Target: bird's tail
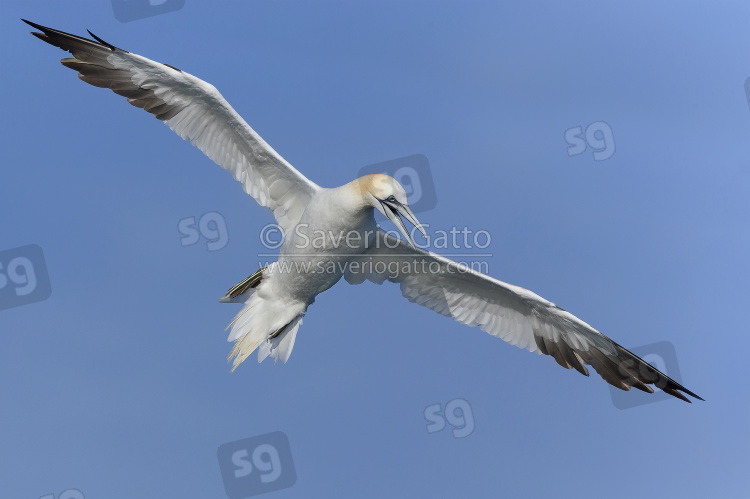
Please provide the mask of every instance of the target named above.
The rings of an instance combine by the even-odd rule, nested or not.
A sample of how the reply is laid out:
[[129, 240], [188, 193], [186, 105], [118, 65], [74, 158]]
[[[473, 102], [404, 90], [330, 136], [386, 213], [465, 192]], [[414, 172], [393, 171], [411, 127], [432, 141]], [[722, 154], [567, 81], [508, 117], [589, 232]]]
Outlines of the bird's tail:
[[291, 354], [299, 327], [306, 308], [303, 303], [280, 300], [271, 300], [258, 293], [253, 293], [241, 311], [230, 325], [231, 330], [227, 341], [235, 341], [234, 347], [228, 358], [233, 360], [232, 372], [253, 352], [258, 348], [258, 361], [262, 362], [266, 357], [270, 356], [285, 363]]

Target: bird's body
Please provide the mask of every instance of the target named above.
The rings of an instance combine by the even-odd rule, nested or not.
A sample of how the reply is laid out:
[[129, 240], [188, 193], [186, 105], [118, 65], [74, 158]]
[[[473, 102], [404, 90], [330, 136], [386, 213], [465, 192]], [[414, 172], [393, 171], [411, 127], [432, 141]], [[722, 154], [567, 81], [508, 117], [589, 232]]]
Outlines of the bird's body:
[[[367, 249], [370, 240], [377, 229], [373, 208], [363, 203], [354, 186], [355, 182], [337, 188], [321, 189], [311, 200], [300, 221], [289, 234], [285, 236], [279, 255], [279, 261], [289, 268], [294, 284], [304, 294], [314, 293], [311, 298], [333, 286], [343, 275], [347, 264], [351, 258], [361, 254]], [[316, 272], [323, 269], [331, 271]]]
[[[415, 247], [401, 217], [426, 234], [408, 206], [404, 188], [388, 175], [368, 175], [335, 188], [322, 188], [293, 168], [242, 119], [213, 86], [179, 69], [124, 51], [96, 37], [90, 40], [25, 21], [42, 32], [32, 34], [73, 54], [74, 59], [63, 59], [62, 64], [79, 72], [79, 79], [96, 86], [110, 89], [161, 120], [234, 176], [252, 197], [271, 210], [285, 235], [278, 259], [230, 289], [221, 301], [245, 304], [232, 322], [228, 340], [233, 342], [234, 369], [257, 348], [259, 362], [269, 356], [286, 362], [291, 354], [303, 316], [316, 297], [345, 277], [350, 284], [391, 281], [399, 284], [402, 294], [409, 300], [469, 326], [475, 326], [514, 345], [552, 357], [562, 366], [589, 375], [585, 365], [590, 365], [609, 383], [626, 391], [633, 387], [652, 393], [651, 383], [677, 398], [689, 401], [681, 392], [701, 398], [571, 314], [530, 291], [465, 268], [444, 257]], [[408, 243], [377, 228], [374, 215], [377, 209], [397, 226]]]
[[[262, 359], [267, 354], [278, 354], [284, 362], [288, 359], [296, 332], [295, 328], [283, 329], [288, 324], [292, 324], [305, 313], [308, 306], [314, 302], [316, 296], [336, 284], [344, 275], [352, 259], [360, 259], [370, 246], [377, 228], [372, 207], [368, 205], [356, 186], [361, 182], [357, 180], [338, 188], [318, 189], [311, 198], [298, 223], [285, 235], [277, 261], [263, 270], [262, 277], [249, 299], [240, 294], [246, 303], [231, 326], [229, 341], [238, 341], [235, 359], [235, 367], [269, 336], [281, 329], [277, 337], [272, 339], [282, 347], [278, 350], [272, 347], [267, 351], [261, 350]], [[284, 348], [286, 338], [290, 336], [288, 348]]]

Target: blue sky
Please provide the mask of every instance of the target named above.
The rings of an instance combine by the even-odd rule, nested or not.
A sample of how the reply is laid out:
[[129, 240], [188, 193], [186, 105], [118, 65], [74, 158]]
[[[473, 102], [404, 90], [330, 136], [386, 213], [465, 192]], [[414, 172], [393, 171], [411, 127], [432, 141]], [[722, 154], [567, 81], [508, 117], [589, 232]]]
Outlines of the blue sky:
[[[180, 10], [122, 23], [108, 2], [6, 2], [2, 18], [3, 174], [0, 183], [0, 274], [6, 272], [0, 312], [1, 448], [0, 497], [226, 497], [217, 449], [223, 445], [281, 431], [286, 438], [297, 479], [268, 497], [634, 497], [740, 497], [748, 492], [750, 398], [742, 372], [748, 348], [747, 321], [750, 186], [750, 111], [743, 84], [750, 75], [748, 2], [513, 2], [186, 2]], [[238, 307], [215, 301], [231, 286], [254, 271], [266, 250], [258, 237], [272, 220], [229, 175], [159, 122], [112, 93], [84, 84], [57, 62], [67, 54], [30, 36], [22, 18], [81, 35], [87, 30], [122, 48], [183, 69], [215, 85], [256, 131], [299, 170], [324, 187], [345, 184], [367, 165], [419, 154], [428, 159], [436, 207], [416, 214], [433, 232], [458, 227], [491, 234], [486, 263], [492, 276], [530, 289], [567, 309], [629, 349], [667, 342], [673, 348], [683, 384], [707, 400], [689, 405], [671, 398], [620, 409], [598, 374], [587, 377], [405, 301], [395, 285], [335, 285], [310, 307], [288, 364], [248, 361], [230, 374], [225, 329]], [[12, 307], [20, 281], [18, 254], [40, 267], [30, 244], [42, 249], [52, 292], [49, 298]], [[217, 212], [222, 248], [209, 252], [205, 238], [186, 246], [179, 221]], [[429, 420], [436, 407], [464, 409], [438, 432]], [[472, 433], [453, 431], [451, 422], [474, 425]]]

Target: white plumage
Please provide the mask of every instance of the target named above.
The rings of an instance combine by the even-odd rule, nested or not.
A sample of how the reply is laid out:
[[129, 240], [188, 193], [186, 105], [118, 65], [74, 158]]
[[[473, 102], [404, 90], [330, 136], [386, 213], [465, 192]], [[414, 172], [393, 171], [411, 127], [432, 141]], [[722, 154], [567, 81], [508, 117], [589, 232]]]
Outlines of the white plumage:
[[[78, 71], [81, 80], [124, 96], [130, 103], [151, 113], [233, 175], [259, 204], [269, 207], [286, 235], [277, 262], [256, 272], [230, 290], [221, 301], [245, 303], [230, 326], [228, 341], [234, 342], [234, 368], [257, 349], [259, 362], [268, 357], [288, 361], [305, 313], [317, 296], [343, 278], [354, 285], [368, 280], [380, 284], [387, 280], [399, 284], [403, 295], [411, 301], [532, 352], [550, 355], [562, 366], [589, 375], [585, 365], [590, 365], [609, 383], [626, 391], [633, 387], [652, 393], [651, 383], [680, 399], [690, 401], [680, 392], [699, 397], [579, 319], [532, 292], [464, 268], [449, 259], [414, 247], [401, 216], [425, 233], [408, 206], [405, 191], [394, 178], [384, 175], [368, 175], [337, 188], [325, 189], [311, 182], [274, 151], [236, 112], [213, 86], [181, 70], [119, 49], [92, 34], [96, 42], [25, 21], [42, 32], [32, 34], [71, 53], [75, 57], [61, 60], [64, 65]], [[410, 245], [378, 229], [373, 215], [376, 208], [398, 227]], [[315, 246], [308, 243], [317, 232], [358, 236]]]

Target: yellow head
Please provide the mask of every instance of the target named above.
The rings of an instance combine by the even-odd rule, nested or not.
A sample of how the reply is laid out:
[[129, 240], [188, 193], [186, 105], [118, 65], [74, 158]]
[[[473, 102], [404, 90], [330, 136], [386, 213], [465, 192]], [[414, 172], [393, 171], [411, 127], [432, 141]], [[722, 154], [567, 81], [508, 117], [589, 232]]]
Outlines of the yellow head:
[[393, 177], [383, 174], [375, 174], [362, 177], [354, 182], [359, 190], [364, 202], [375, 208], [394, 223], [408, 241], [414, 246], [414, 243], [399, 215], [403, 216], [411, 223], [426, 237], [426, 233], [407, 204], [407, 196], [405, 190]]

